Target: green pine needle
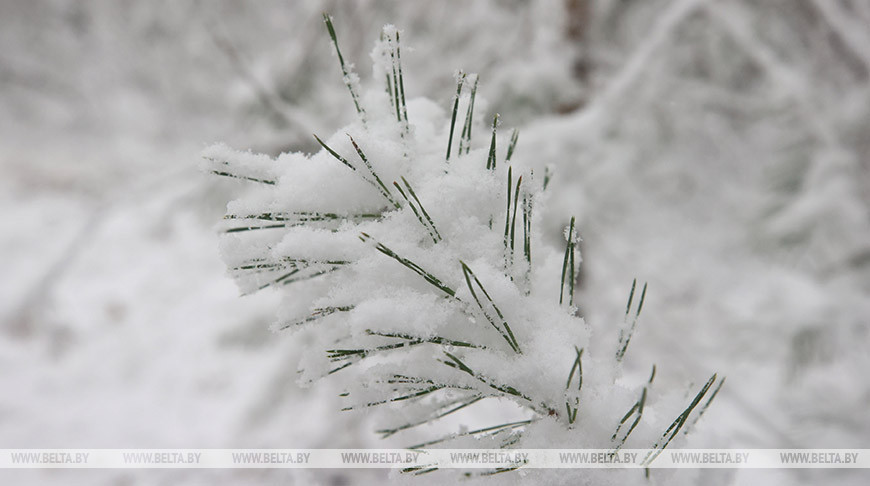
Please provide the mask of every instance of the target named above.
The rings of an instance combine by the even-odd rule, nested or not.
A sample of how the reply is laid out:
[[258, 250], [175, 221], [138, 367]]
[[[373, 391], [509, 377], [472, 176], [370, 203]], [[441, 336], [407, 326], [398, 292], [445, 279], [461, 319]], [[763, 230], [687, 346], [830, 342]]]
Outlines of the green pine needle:
[[399, 33], [397, 30], [396, 35], [396, 44], [395, 49], [396, 61], [398, 72], [399, 97], [401, 104], [401, 114], [405, 124], [405, 131], [408, 132], [408, 119], [406, 103], [401, 59], [400, 52], [400, 40]]
[[316, 308], [308, 317], [288, 323], [283, 324], [276, 329], [279, 330], [285, 330], [291, 327], [301, 326], [302, 325], [319, 320], [337, 312], [348, 312], [354, 308], [353, 306], [330, 306], [332, 307]]
[[688, 434], [690, 430], [691, 430], [704, 414], [711, 403], [716, 397], [725, 381], [725, 376], [718, 383], [718, 384], [713, 390], [710, 396], [701, 408], [690, 426], [686, 429], [684, 433]]
[[[470, 398], [464, 398], [457, 400], [453, 400], [443, 407], [421, 420], [414, 422], [404, 424], [396, 427], [378, 430], [375, 432], [382, 434], [382, 438], [387, 438], [401, 431], [405, 430], [433, 422], [474, 404], [486, 397], [475, 395]], [[442, 411], [446, 408], [446, 411]]]
[[452, 361], [440, 361], [444, 364], [448, 366], [459, 370], [473, 377], [482, 383], [499, 392], [524, 399], [529, 402], [533, 402], [530, 398], [509, 385], [504, 385], [493, 382], [484, 376], [474, 371], [470, 368], [458, 358], [452, 354], [444, 350], [444, 354]]
[[353, 171], [357, 171], [357, 169], [344, 158], [330, 147], [315, 134], [313, 136], [322, 147], [336, 159], [344, 165]]
[[496, 113], [493, 118], [492, 129], [492, 135], [488, 158], [487, 161], [487, 169], [491, 170], [495, 170], [496, 166], [496, 141], [497, 127], [499, 115], [500, 114]]
[[650, 377], [647, 384], [642, 390], [641, 396], [627, 413], [623, 416], [610, 440], [615, 442], [622, 427], [631, 416], [636, 412], [635, 419], [616, 445], [614, 451], [618, 450], [623, 446], [630, 435], [641, 420], [643, 413], [649, 386], [651, 385], [655, 375], [656, 367], [654, 363]]
[[243, 215], [237, 214], [229, 214], [224, 216], [224, 219], [231, 220], [242, 220], [249, 219], [267, 221], [302, 223], [329, 221], [347, 221], [377, 219], [381, 218], [383, 214], [377, 213], [346, 214], [311, 212], [286, 212], [282, 213], [264, 213]]
[[388, 39], [388, 44], [390, 47], [390, 51], [392, 75], [394, 81], [393, 88], [393, 105], [395, 108], [397, 120], [400, 124], [402, 121], [400, 95], [399, 80], [397, 72], [396, 52], [394, 46], [392, 46], [392, 39]]
[[514, 129], [511, 136], [511, 139], [508, 146], [505, 163], [509, 164], [516, 146], [518, 139], [519, 132], [518, 129]]
[[272, 180], [263, 179], [240, 175], [232, 173], [225, 171], [220, 171], [212, 170], [211, 173], [215, 175], [243, 180], [265, 184], [270, 185], [274, 185], [277, 183]]
[[472, 135], [472, 127], [473, 113], [476, 94], [479, 79], [479, 75], [476, 75], [474, 83], [472, 86], [469, 103], [466, 114], [466, 117], [460, 139], [459, 154], [466, 153], [466, 154], [470, 151]]
[[572, 217], [568, 229], [568, 240], [566, 244], [565, 257], [564, 255], [561, 277], [560, 297], [559, 302], [561, 306], [564, 301], [566, 285], [568, 289], [568, 305], [573, 307], [575, 274], [575, 244], [574, 240], [575, 222], [575, 217]]
[[517, 181], [517, 182], [513, 199], [513, 207], [511, 219], [510, 236], [510, 246], [511, 260], [513, 260], [513, 256], [515, 245], [515, 237], [516, 221], [520, 190], [522, 182], [522, 176], [520, 176]]
[[446, 158], [445, 160], [449, 161], [451, 154], [452, 144], [454, 136], [454, 132], [460, 98], [462, 87], [467, 74], [460, 72], [457, 83], [457, 90], [454, 99], [449, 135]]
[[462, 341], [455, 340], [438, 336], [428, 337], [418, 337], [404, 333], [394, 332], [389, 332], [366, 330], [366, 334], [384, 337], [400, 339], [406, 340], [412, 342], [430, 343], [448, 346], [482, 349], [487, 349], [486, 346], [478, 345]]
[[510, 224], [512, 188], [513, 181], [512, 174], [512, 168], [510, 165], [508, 168], [507, 184], [506, 199], [507, 200], [505, 218], [504, 241], [506, 260], [506, 269], [510, 262], [509, 250], [510, 246], [509, 236]]
[[[584, 349], [575, 347], [576, 357], [571, 369], [566, 385], [566, 391], [570, 388], [574, 376], [576, 371], [578, 377], [577, 392], [581, 391], [583, 382], [582, 358], [583, 350]], [[569, 402], [566, 402], [566, 406], [569, 424], [573, 424], [576, 420], [577, 413], [579, 409], [579, 397], [575, 398], [573, 407]]]
[[356, 142], [348, 133], [347, 135], [358, 155], [368, 170], [369, 174], [373, 177], [376, 182], [378, 188], [383, 196], [397, 209], [401, 208], [401, 206], [393, 197], [388, 187], [383, 182], [374, 170], [373, 167], [364, 153]]
[[336, 32], [333, 25], [332, 20], [330, 15], [323, 13], [323, 19], [335, 48], [342, 72], [344, 81], [353, 101], [356, 110], [365, 125], [365, 112], [360, 103], [360, 99], [354, 88], [351, 78], [351, 72], [345, 63], [338, 44]]
[[[634, 278], [632, 285], [626, 309], [624, 320], [624, 326], [619, 333], [618, 349], [616, 355], [617, 361], [621, 361], [624, 357], [628, 346], [633, 335], [643, 306], [647, 289], [647, 283], [644, 284], [639, 301], [638, 307], [629, 325], [628, 319], [636, 287], [637, 280]], [[626, 331], [625, 326], [629, 326]]]
[[[307, 269], [299, 268], [295, 268], [284, 274], [274, 280], [260, 286], [255, 290], [258, 291], [278, 285], [287, 285], [298, 282], [312, 279], [324, 275], [336, 270], [341, 266], [336, 266], [325, 270], [316, 270], [312, 272], [303, 272]], [[248, 296], [248, 293], [243, 294]]]
[[678, 433], [685, 423], [691, 413], [707, 392], [718, 376], [714, 373], [694, 398], [687, 408], [682, 412], [668, 428], [652, 448], [643, 461], [643, 464], [648, 465], [661, 453]]
[[[407, 194], [398, 183], [394, 181], [393, 184], [398, 190], [400, 194], [406, 201], [423, 227], [427, 230], [432, 238], [434, 243], [438, 243], [442, 238], [430, 216], [421, 203], [415, 192], [406, 179], [402, 176], [402, 180], [408, 192]], [[410, 193], [410, 199], [408, 195]]]
[[441, 443], [461, 437], [477, 435], [479, 434], [494, 435], [503, 431], [513, 430], [530, 424], [535, 420], [523, 420], [482, 428], [461, 433], [452, 434], [438, 439], [418, 444], [413, 446], [407, 447], [407, 449], [414, 450], [420, 449]]
[[582, 387], [583, 380], [582, 363], [582, 356], [584, 349], [582, 348], [578, 348], [575, 346], [576, 357], [571, 369], [566, 385], [566, 389], [570, 388], [571, 383], [576, 372], [578, 376], [578, 383], [577, 390], [580, 391]]
[[[475, 301], [488, 321], [502, 336], [516, 353], [521, 354], [521, 349], [511, 329], [497, 305], [494, 302], [480, 281], [470, 268], [464, 262], [460, 261], [467, 286]], [[474, 289], [472, 278], [483, 294], [489, 304], [496, 313], [499, 322], [487, 311]]]
[[526, 272], [526, 285], [527, 283], [526, 294], [529, 295], [531, 288], [531, 280], [532, 258], [531, 244], [532, 222], [532, 210], [533, 200], [531, 195], [525, 192], [523, 199], [523, 250], [527, 265]]
[[221, 170], [213, 169], [209, 173], [220, 176], [264, 184], [269, 185], [276, 185], [277, 183], [275, 180], [267, 179], [234, 173], [235, 172], [230, 171], [230, 163], [224, 160], [220, 160], [210, 157], [203, 157], [204, 159], [225, 168]]
[[[361, 408], [366, 408], [396, 402], [409, 400], [425, 396], [448, 387], [448, 385], [439, 384], [437, 385], [433, 385], [427, 388], [384, 400], [366, 403], [362, 405], [345, 407], [340, 410], [342, 411], [349, 411]], [[348, 366], [349, 365], [345, 365], [341, 368]]]
[[455, 291], [441, 282], [442, 281], [415, 263], [407, 259], [400, 256], [384, 245], [376, 241], [369, 235], [361, 232], [360, 239], [365, 242], [373, 242], [377, 250], [395, 260], [416, 273], [429, 283], [437, 288], [449, 296], [455, 298]]

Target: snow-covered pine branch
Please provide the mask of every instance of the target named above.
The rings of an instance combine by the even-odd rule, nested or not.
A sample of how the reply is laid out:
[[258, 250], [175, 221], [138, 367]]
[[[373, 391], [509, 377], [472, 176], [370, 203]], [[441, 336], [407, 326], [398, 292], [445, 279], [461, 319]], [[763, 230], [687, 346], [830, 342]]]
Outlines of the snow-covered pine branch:
[[[642, 295], [634, 312], [630, 297], [620, 341], [607, 350], [589, 350], [590, 330], [573, 305], [576, 274], [580, 261], [574, 221], [566, 222], [565, 248], [549, 248], [535, 219], [547, 208], [543, 179], [526, 168], [530, 165], [513, 155], [517, 132], [506, 138], [500, 134], [497, 114], [490, 122], [474, 115], [477, 77], [458, 73], [456, 95], [446, 110], [426, 98], [406, 98], [398, 29], [386, 26], [372, 53], [376, 89], [362, 94], [358, 78], [340, 56], [343, 77], [360, 118], [327, 138], [316, 137], [323, 149], [316, 154], [286, 153], [275, 159], [216, 145], [203, 152], [210, 172], [245, 181], [252, 189], [228, 205], [222, 247], [225, 261], [245, 293], [273, 287], [287, 295], [275, 329], [302, 335], [311, 342], [300, 362], [301, 379], [308, 382], [331, 375], [344, 387], [348, 410], [387, 408], [389, 422], [378, 431], [385, 437], [397, 436], [491, 402], [513, 412], [514, 420], [471, 423], [407, 446], [416, 448], [448, 445], [460, 447], [591, 448], [634, 446], [664, 448], [680, 431], [695, 408], [706, 409], [715, 375], [689, 399], [652, 392], [653, 376], [632, 387], [621, 381], [621, 362], [642, 305]], [[661, 420], [653, 426], [642, 420], [654, 394], [667, 414], [680, 413], [668, 429]], [[335, 30], [326, 16], [329, 35], [338, 47]], [[477, 97], [477, 111], [486, 103]]]

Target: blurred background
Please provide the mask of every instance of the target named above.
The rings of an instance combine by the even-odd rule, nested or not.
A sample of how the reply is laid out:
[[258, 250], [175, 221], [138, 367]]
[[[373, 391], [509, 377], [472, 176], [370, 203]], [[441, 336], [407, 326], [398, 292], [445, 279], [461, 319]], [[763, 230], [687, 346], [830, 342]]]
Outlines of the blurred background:
[[[2, 0], [0, 6], [0, 323], [0, 448], [111, 448], [382, 447], [366, 420], [338, 413], [337, 390], [328, 384], [302, 389], [295, 382], [299, 343], [269, 331], [279, 296], [267, 293], [240, 298], [218, 255], [215, 224], [241, 186], [199, 173], [199, 150], [212, 141], [268, 153], [315, 150], [311, 133], [331, 133], [353, 119], [353, 109], [321, 19], [323, 11], [333, 14], [344, 56], [368, 83], [371, 49], [384, 23], [402, 28], [407, 96], [427, 96], [447, 109], [455, 90], [454, 71], [478, 72], [489, 113], [501, 112], [503, 124], [521, 127], [518, 154], [554, 172], [547, 227], [555, 243], [569, 215], [577, 215], [582, 242], [580, 313], [605, 335], [619, 322], [633, 277], [651, 285], [626, 367], [644, 374], [654, 362], [666, 386], [685, 387], [718, 371], [728, 382], [694, 433], [692, 446], [764, 448], [869, 448], [870, 439], [870, 3], [865, 0], [502, 0], [418, 2], [385, 1], [191, 0]], [[3, 484], [230, 484], [259, 481], [277, 484], [367, 484], [383, 481], [384, 471], [61, 471], [0, 471]], [[870, 478], [862, 471], [717, 471], [713, 484], [814, 484], [822, 480], [865, 485]]]

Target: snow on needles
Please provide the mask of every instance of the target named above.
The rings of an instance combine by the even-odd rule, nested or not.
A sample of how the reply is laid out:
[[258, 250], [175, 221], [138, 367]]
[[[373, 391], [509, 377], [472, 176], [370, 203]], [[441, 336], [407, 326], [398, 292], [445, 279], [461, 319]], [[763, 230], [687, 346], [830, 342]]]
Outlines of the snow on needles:
[[[620, 381], [620, 364], [611, 354], [582, 352], [590, 343], [590, 329], [569, 304], [560, 305], [568, 261], [574, 274], [577, 232], [566, 230], [568, 249], [547, 247], [535, 217], [546, 209], [543, 183], [520, 158], [509, 159], [516, 137], [495, 136], [487, 118], [474, 116], [467, 75], [457, 75], [459, 102], [448, 112], [427, 99], [405, 99], [397, 29], [388, 25], [373, 53], [376, 84], [387, 88], [361, 95], [360, 119], [324, 138], [318, 134], [322, 150], [312, 155], [283, 154], [274, 160], [218, 145], [204, 151], [210, 172], [246, 181], [254, 188], [228, 206], [221, 246], [228, 267], [245, 293], [270, 288], [286, 294], [287, 308], [273, 328], [303, 334], [311, 343], [299, 366], [302, 382], [330, 376], [343, 382], [347, 410], [386, 409], [383, 433], [435, 446], [464, 440], [462, 430], [482, 447], [622, 447], [630, 437], [637, 447], [652, 447], [664, 429], [659, 422], [655, 430], [641, 421], [614, 434], [650, 384], [626, 388]], [[440, 421], [454, 409], [513, 401], [519, 419], [509, 423], [475, 422], [424, 440], [414, 429]], [[302, 295], [313, 295], [304, 314], [294, 314]], [[471, 144], [471, 133], [483, 134]]]

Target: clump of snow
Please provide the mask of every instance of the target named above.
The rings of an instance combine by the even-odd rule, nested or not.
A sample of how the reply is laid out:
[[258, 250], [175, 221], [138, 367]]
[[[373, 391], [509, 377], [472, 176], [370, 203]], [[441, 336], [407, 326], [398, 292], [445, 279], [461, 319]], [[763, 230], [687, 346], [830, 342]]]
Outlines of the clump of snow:
[[577, 243], [582, 241], [576, 228], [572, 228], [570, 225], [565, 227], [563, 234], [565, 240], [570, 243]]

